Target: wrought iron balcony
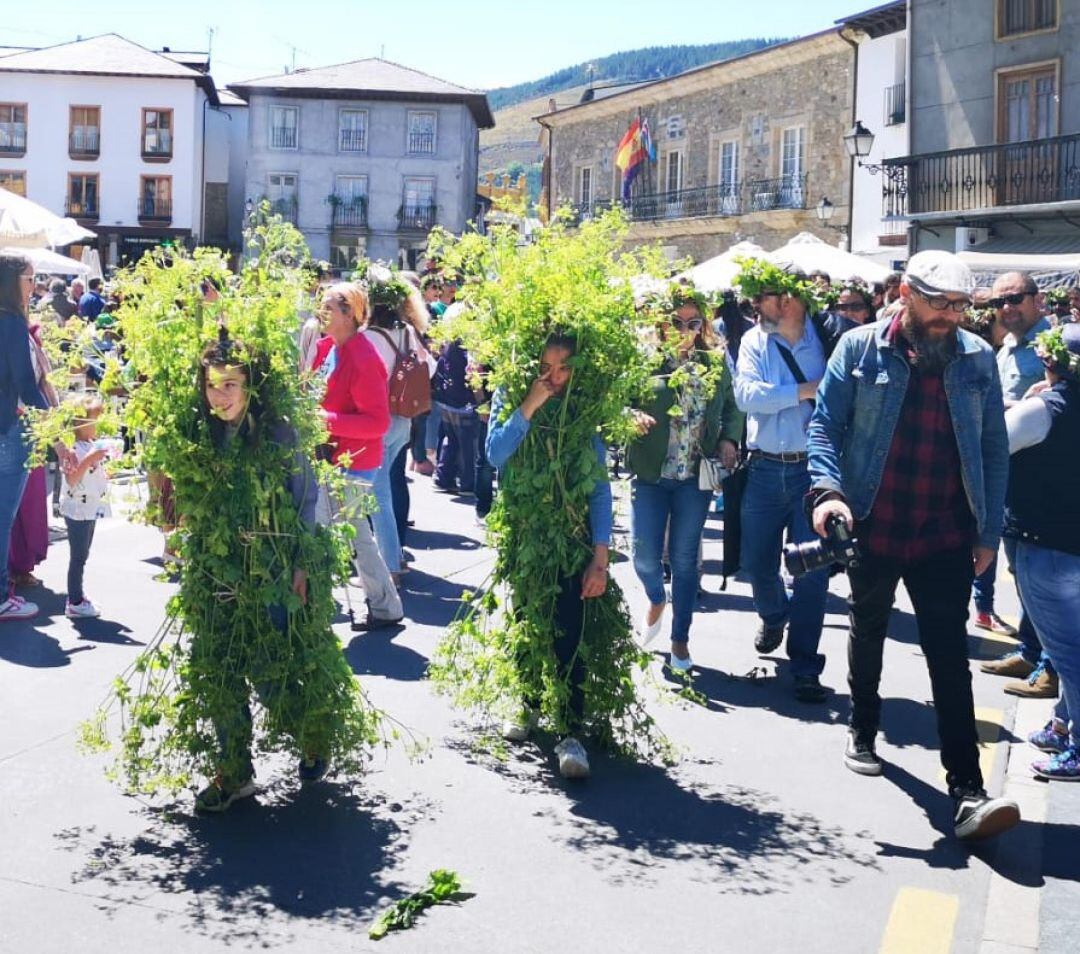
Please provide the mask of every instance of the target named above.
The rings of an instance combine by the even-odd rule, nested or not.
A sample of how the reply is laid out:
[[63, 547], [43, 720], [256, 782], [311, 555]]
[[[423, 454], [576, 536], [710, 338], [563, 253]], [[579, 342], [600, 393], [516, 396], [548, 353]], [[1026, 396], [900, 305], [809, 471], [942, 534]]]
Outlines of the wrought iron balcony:
[[0, 156], [20, 156], [26, 153], [27, 133], [26, 124], [18, 122], [0, 122]]
[[69, 137], [69, 156], [73, 158], [97, 158], [100, 153], [100, 129], [96, 127], [88, 127], [74, 130]]
[[138, 217], [139, 221], [170, 222], [172, 217], [172, 211], [171, 200], [148, 196], [144, 196], [138, 203]]
[[629, 212], [632, 220], [651, 221], [674, 218], [736, 215], [743, 211], [739, 185], [731, 183], [722, 185], [637, 195], [633, 196], [629, 205]]
[[962, 213], [1006, 207], [1080, 200], [1080, 134], [1031, 141], [970, 148], [891, 159], [884, 162], [883, 215], [888, 216], [915, 216], [933, 213]]
[[906, 82], [902, 81], [900, 83], [884, 88], [884, 125], [889, 126], [903, 124], [906, 120]]
[[784, 176], [778, 178], [749, 180], [744, 185], [744, 193], [746, 200], [745, 211], [752, 212], [788, 209], [804, 209], [806, 205], [806, 173]]
[[298, 132], [296, 127], [271, 127], [270, 132], [270, 148], [277, 149], [296, 149], [298, 144]]
[[399, 227], [404, 230], [414, 230], [429, 231], [436, 223], [436, 207], [434, 203], [419, 205], [403, 205], [399, 208], [398, 217]]
[[66, 205], [66, 215], [73, 218], [85, 220], [91, 220], [96, 221], [99, 216], [98, 204], [96, 199], [91, 199], [83, 201], [78, 201], [68, 198]]
[[332, 227], [339, 229], [361, 229], [367, 227], [367, 203], [366, 198], [356, 198], [352, 199], [343, 199], [333, 207]]
[[366, 129], [355, 129], [343, 128], [339, 130], [339, 150], [343, 152], [364, 152], [366, 149]]
[[435, 133], [430, 132], [410, 132], [408, 136], [408, 152], [411, 154], [431, 154], [435, 152]]
[[294, 197], [285, 197], [276, 199], [270, 201], [270, 210], [271, 214], [280, 216], [282, 219], [295, 225], [298, 217], [298, 200]]

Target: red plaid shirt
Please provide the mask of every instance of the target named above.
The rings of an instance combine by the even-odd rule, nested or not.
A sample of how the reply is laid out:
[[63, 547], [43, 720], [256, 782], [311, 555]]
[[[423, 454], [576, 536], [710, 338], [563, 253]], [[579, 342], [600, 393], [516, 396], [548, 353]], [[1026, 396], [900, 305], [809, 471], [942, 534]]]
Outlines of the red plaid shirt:
[[942, 375], [921, 373], [911, 359], [911, 349], [900, 329], [900, 315], [895, 316], [887, 335], [897, 352], [909, 359], [910, 377], [879, 488], [869, 516], [858, 529], [860, 547], [865, 553], [910, 564], [933, 554], [973, 545], [974, 521], [963, 486], [960, 458]]

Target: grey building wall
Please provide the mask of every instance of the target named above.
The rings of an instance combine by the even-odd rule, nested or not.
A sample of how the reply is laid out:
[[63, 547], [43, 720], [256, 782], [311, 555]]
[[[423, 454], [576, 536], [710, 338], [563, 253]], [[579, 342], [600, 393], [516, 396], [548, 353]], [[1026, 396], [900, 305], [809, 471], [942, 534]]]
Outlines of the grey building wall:
[[915, 154], [992, 144], [997, 141], [996, 96], [997, 70], [1061, 59], [1059, 131], [1062, 135], [1080, 132], [1080, 0], [1060, 0], [1059, 30], [997, 41], [995, 37], [995, 0], [911, 0], [909, 27], [911, 59], [911, 150]]
[[[295, 173], [298, 177], [298, 224], [316, 258], [330, 259], [332, 208], [326, 198], [334, 192], [336, 175], [367, 175], [368, 199], [367, 254], [373, 258], [397, 260], [400, 249], [423, 244], [425, 235], [398, 229], [398, 210], [402, 203], [404, 178], [413, 176], [434, 178], [438, 224], [459, 233], [474, 212], [477, 174], [478, 131], [471, 113], [463, 104], [302, 98], [253, 93], [249, 105], [248, 151], [245, 196], [257, 200], [267, 193], [270, 173]], [[435, 155], [408, 155], [407, 151], [407, 115], [410, 110], [425, 110], [437, 113]], [[300, 112], [297, 150], [273, 150], [269, 148], [270, 105], [295, 106]], [[343, 108], [367, 109], [367, 151], [361, 154], [338, 151], [338, 111]]]
[[249, 145], [248, 136], [248, 116], [249, 110], [247, 106], [223, 106], [223, 111], [229, 118], [229, 160], [227, 201], [228, 205], [228, 240], [231, 248], [238, 249], [242, 247], [242, 233], [245, 226], [245, 213], [247, 158]]

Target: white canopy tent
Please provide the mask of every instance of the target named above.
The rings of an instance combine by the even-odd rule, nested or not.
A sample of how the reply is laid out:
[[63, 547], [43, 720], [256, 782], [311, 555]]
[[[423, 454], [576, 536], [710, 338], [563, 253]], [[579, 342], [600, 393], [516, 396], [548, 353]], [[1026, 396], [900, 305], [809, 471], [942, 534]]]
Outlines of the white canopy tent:
[[10, 191], [0, 188], [0, 246], [26, 248], [58, 247], [95, 238], [97, 234], [80, 226], [74, 219], [58, 216], [42, 206]]
[[1080, 285], [1080, 252], [1052, 254], [994, 253], [990, 252], [962, 251], [959, 256], [971, 269], [979, 286], [990, 286], [998, 275], [1010, 271], [1023, 271], [1029, 273], [1041, 289]]
[[807, 273], [820, 270], [827, 273], [834, 282], [858, 279], [866, 283], [883, 282], [890, 273], [888, 268], [869, 259], [846, 251], [830, 245], [811, 233], [803, 232], [796, 236], [783, 246], [768, 254], [767, 258], [777, 264], [797, 267]]
[[736, 261], [737, 258], [762, 258], [767, 254], [763, 248], [752, 242], [744, 241], [734, 245], [719, 255], [702, 262], [683, 273], [678, 277], [686, 277], [693, 281], [695, 288], [705, 292], [710, 292], [726, 290], [732, 288], [732, 283], [740, 268]]
[[92, 270], [88, 265], [45, 248], [3, 247], [0, 252], [17, 254], [22, 256], [30, 261], [36, 274], [43, 274], [59, 276], [74, 276], [91, 277]]

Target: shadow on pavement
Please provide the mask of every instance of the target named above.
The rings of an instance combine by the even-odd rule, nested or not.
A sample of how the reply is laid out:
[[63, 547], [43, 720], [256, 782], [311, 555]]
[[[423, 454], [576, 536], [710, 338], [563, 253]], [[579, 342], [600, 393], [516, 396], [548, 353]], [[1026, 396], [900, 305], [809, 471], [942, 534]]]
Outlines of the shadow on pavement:
[[451, 622], [462, 607], [461, 594], [467, 590], [477, 591], [478, 587], [468, 587], [421, 571], [413, 564], [413, 568], [403, 579], [402, 595], [406, 619], [413, 623], [443, 628]]
[[[915, 746], [936, 750], [940, 748], [935, 711], [932, 702], [893, 697], [882, 699], [881, 726], [883, 736], [890, 744], [900, 748]], [[975, 720], [980, 739], [991, 738], [1012, 742], [1020, 741], [1013, 733], [996, 723]]]
[[79, 633], [79, 638], [99, 643], [107, 643], [119, 645], [126, 645], [145, 646], [146, 643], [135, 640], [129, 635], [133, 631], [122, 623], [100, 618], [71, 620], [73, 627]]
[[402, 888], [385, 877], [405, 848], [404, 829], [388, 813], [340, 786], [325, 784], [287, 793], [266, 793], [236, 804], [225, 815], [204, 817], [190, 814], [190, 804], [143, 812], [151, 823], [133, 839], [99, 835], [95, 827], [68, 829], [55, 835], [62, 849], [81, 855], [82, 867], [73, 873], [73, 881], [107, 889], [103, 901], [121, 907], [137, 895], [145, 899], [147, 886], [162, 894], [191, 896], [184, 913], [195, 931], [227, 943], [253, 943], [266, 947], [293, 941], [292, 933], [304, 925], [271, 917], [276, 913], [295, 918], [329, 919], [363, 928], [383, 896], [400, 893]]
[[0, 659], [14, 664], [32, 668], [54, 668], [70, 665], [70, 655], [94, 649], [93, 645], [78, 646], [66, 649], [61, 647], [59, 640], [42, 632], [39, 628], [49, 625], [54, 617], [63, 616], [65, 607], [65, 597], [45, 587], [34, 587], [31, 593], [31, 601], [38, 605], [40, 611], [36, 617], [25, 621], [4, 623], [0, 645]]
[[459, 534], [428, 530], [413, 527], [408, 530], [408, 547], [413, 550], [441, 550], [468, 551], [481, 549], [482, 545], [478, 540]]
[[419, 653], [394, 641], [402, 629], [373, 631], [353, 637], [344, 650], [346, 658], [355, 674], [362, 675], [375, 675], [402, 681], [419, 681], [425, 677], [428, 666], [428, 659]]

